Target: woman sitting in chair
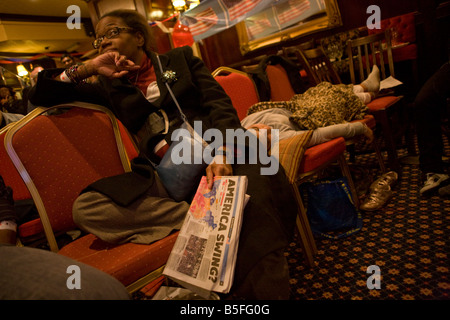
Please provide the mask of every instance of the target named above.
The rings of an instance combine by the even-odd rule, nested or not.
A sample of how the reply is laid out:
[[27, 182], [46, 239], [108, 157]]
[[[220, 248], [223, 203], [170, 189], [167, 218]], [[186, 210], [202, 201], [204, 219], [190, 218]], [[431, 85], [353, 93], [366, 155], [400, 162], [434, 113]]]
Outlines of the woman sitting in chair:
[[[73, 66], [68, 69], [47, 69], [39, 73], [39, 80], [30, 95], [32, 104], [48, 106], [76, 100], [100, 104], [110, 108], [128, 130], [141, 138], [139, 166], [145, 166], [150, 178], [141, 176], [138, 180], [146, 183], [126, 183], [130, 188], [124, 188], [123, 177], [118, 180], [109, 179], [104, 191], [98, 184], [80, 196], [75, 203], [73, 213], [75, 221], [81, 228], [108, 242], [119, 243], [130, 241], [137, 243], [149, 243], [155, 241], [156, 217], [171, 217], [170, 225], [165, 226], [168, 231], [180, 229], [191, 200], [177, 202], [169, 198], [148, 159], [158, 160], [159, 151], [165, 143], [171, 144], [170, 134], [183, 124], [178, 110], [164, 83], [168, 82], [189, 121], [200, 120], [204, 130], [217, 127], [226, 138], [226, 129], [242, 129], [241, 124], [229, 98], [200, 59], [194, 56], [191, 47], [177, 48], [159, 56], [149, 49], [150, 36], [146, 19], [134, 11], [118, 10], [106, 14], [99, 21], [96, 27], [97, 37], [93, 44], [99, 52], [98, 56], [80, 66]], [[246, 175], [248, 179], [247, 193], [251, 197], [245, 208], [240, 236], [232, 294], [236, 297], [250, 299], [289, 299], [289, 275], [284, 250], [294, 236], [297, 207], [292, 190], [282, 169], [272, 176], [262, 176], [260, 172], [261, 164], [229, 164], [225, 154], [218, 154], [219, 161], [211, 161], [205, 172], [212, 186], [213, 176], [232, 175]], [[130, 193], [138, 199], [125, 205], [119, 205], [114, 199]], [[161, 109], [167, 114], [170, 126], [169, 132], [165, 133], [164, 119], [159, 116]], [[83, 81], [94, 75], [98, 80], [89, 84]], [[158, 125], [161, 121], [152, 121], [154, 117], [162, 119], [162, 128]]]

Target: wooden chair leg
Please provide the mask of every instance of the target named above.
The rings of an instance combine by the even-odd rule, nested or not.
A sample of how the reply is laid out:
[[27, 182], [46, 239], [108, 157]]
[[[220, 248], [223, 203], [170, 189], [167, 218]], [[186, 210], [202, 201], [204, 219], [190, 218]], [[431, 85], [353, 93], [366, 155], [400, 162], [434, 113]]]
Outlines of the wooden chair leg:
[[314, 257], [317, 253], [317, 249], [314, 237], [313, 237], [307, 215], [298, 187], [294, 184], [292, 186], [296, 199], [298, 206], [298, 213], [297, 217], [296, 222], [301, 243], [305, 256], [307, 262], [310, 267], [314, 267]]
[[386, 168], [384, 163], [384, 159], [382, 153], [381, 154], [381, 149], [377, 141], [374, 138], [374, 142], [373, 140], [372, 145], [375, 151], [376, 156], [380, 166], [381, 173], [385, 173], [386, 172]]
[[344, 154], [341, 154], [338, 159], [338, 162], [342, 173], [344, 177], [346, 177], [350, 188], [350, 192], [351, 192], [353, 197], [355, 205], [358, 209], [360, 204], [359, 202], [359, 198], [352, 178], [351, 173]]
[[390, 169], [395, 171], [401, 175], [401, 168], [400, 163], [398, 157], [396, 146], [395, 139], [392, 132], [389, 119], [386, 110], [381, 110], [374, 113], [376, 120], [381, 124], [382, 134], [383, 138], [384, 138], [388, 155], [388, 161]]

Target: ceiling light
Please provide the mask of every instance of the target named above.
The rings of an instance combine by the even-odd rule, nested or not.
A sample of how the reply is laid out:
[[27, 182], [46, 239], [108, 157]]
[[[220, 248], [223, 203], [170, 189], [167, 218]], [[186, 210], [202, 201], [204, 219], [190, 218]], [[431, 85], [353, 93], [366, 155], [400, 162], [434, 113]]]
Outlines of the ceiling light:
[[189, 10], [192, 9], [200, 4], [200, 0], [192, 0], [188, 1], [189, 3]]
[[153, 9], [150, 13], [150, 18], [154, 20], [162, 18], [164, 15], [163, 11], [159, 9]]
[[180, 11], [184, 11], [186, 3], [186, 1], [182, 0], [172, 0], [172, 4], [175, 9], [175, 10]]
[[22, 64], [21, 64], [16, 67], [18, 75], [22, 77], [28, 75], [28, 72]]

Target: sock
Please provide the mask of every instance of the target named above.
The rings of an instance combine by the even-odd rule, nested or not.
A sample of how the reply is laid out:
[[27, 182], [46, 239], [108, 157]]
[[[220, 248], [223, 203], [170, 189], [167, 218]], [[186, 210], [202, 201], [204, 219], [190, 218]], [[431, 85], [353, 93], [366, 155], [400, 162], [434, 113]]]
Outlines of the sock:
[[360, 84], [367, 88], [368, 93], [369, 92], [373, 92], [377, 93], [379, 91], [380, 85], [380, 72], [377, 66], [375, 65], [374, 64], [372, 71], [366, 79]]
[[364, 104], [368, 104], [372, 99], [372, 97], [370, 93], [368, 92], [358, 92], [360, 93], [355, 93], [355, 94]]
[[356, 95], [356, 93], [360, 93], [364, 92], [364, 88], [360, 85], [354, 85], [353, 87], [353, 91]]

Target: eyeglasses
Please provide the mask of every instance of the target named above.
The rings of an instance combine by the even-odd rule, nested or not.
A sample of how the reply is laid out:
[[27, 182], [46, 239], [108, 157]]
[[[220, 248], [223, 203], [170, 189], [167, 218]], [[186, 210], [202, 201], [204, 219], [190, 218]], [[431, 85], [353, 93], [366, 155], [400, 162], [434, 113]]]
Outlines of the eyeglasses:
[[104, 38], [111, 39], [116, 37], [123, 31], [131, 31], [135, 29], [128, 27], [114, 27], [106, 32], [105, 35], [99, 37], [94, 40], [92, 44], [95, 49], [98, 49], [100, 46]]

